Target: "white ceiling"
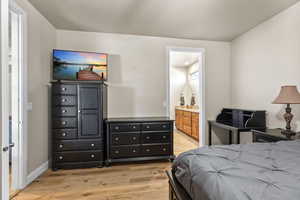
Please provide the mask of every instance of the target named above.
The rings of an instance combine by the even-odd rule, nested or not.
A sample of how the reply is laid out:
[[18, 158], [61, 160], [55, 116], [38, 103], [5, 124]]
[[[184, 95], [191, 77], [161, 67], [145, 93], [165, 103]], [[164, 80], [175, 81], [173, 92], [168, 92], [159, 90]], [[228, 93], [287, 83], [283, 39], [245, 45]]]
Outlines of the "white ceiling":
[[269, 18], [300, 0], [29, 0], [56, 28], [60, 29], [116, 33], [134, 34], [156, 36], [193, 39], [199, 39], [229, 41]]
[[187, 52], [172, 51], [171, 53], [170, 51], [170, 61], [172, 66], [175, 67], [187, 67], [191, 65], [192, 64], [196, 63], [199, 59], [201, 55], [201, 53]]

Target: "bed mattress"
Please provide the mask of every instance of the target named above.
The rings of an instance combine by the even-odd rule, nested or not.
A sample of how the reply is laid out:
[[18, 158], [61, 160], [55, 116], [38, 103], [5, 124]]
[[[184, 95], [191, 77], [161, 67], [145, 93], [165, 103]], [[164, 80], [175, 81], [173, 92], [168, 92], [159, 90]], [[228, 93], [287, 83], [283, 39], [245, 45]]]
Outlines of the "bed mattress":
[[293, 200], [300, 200], [300, 140], [294, 141], [282, 141], [275, 143], [260, 143], [239, 145], [217, 146], [204, 147], [186, 152], [179, 155], [173, 163], [172, 170], [178, 182], [182, 185], [193, 200], [280, 200], [284, 199]]

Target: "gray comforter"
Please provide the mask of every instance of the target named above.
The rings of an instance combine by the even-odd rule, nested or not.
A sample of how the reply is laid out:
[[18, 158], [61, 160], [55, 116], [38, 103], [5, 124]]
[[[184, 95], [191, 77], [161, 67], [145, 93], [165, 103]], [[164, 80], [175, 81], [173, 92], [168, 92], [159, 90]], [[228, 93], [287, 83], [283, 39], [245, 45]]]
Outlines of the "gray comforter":
[[262, 143], [241, 145], [219, 146], [204, 147], [183, 153], [176, 158], [173, 165], [173, 171], [177, 179], [190, 195], [193, 200], [300, 200], [300, 140], [295, 141], [283, 141], [276, 143]]

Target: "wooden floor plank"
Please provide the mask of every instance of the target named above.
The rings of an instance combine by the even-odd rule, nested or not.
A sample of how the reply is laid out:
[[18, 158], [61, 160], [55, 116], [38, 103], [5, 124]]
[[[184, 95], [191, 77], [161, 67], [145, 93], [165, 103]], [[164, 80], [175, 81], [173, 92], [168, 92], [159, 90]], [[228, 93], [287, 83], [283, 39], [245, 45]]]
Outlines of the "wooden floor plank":
[[[54, 172], [49, 170], [31, 184], [24, 190], [12, 199], [15, 200], [168, 200], [168, 181], [164, 171], [171, 168], [171, 163], [167, 162], [155, 162], [153, 163], [145, 163], [114, 165], [108, 168], [99, 168], [72, 170], [61, 170]], [[192, 149], [197, 148], [198, 144], [192, 139], [178, 132], [175, 132], [174, 137], [174, 146], [175, 154], [177, 155], [182, 152]]]

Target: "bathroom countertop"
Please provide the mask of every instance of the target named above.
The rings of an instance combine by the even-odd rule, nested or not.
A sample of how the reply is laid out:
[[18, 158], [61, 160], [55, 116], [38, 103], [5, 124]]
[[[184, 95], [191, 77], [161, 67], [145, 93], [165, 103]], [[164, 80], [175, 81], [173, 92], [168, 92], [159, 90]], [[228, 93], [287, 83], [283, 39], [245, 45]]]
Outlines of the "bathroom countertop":
[[180, 107], [176, 107], [177, 110], [180, 110], [192, 112], [199, 113], [199, 109], [197, 108], [190, 108]]

